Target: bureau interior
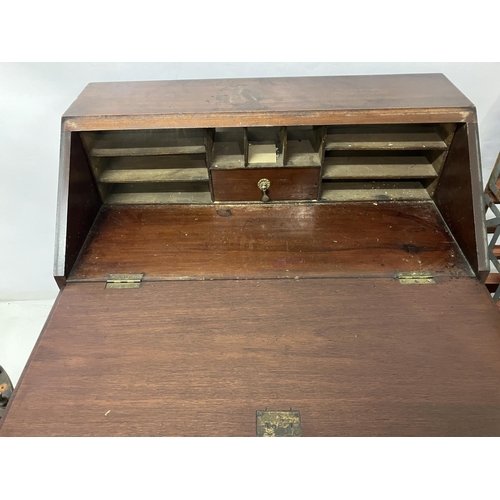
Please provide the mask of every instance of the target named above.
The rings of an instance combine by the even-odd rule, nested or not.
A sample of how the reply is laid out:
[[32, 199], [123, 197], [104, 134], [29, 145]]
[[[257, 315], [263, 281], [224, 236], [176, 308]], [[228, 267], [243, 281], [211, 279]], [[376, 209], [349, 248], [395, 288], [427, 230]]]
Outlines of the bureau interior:
[[[213, 170], [230, 170], [269, 169], [269, 175], [280, 175], [276, 168], [318, 168], [318, 180], [315, 195], [304, 199], [324, 202], [382, 200], [423, 200], [432, 198], [456, 128], [454, 124], [402, 124], [398, 125], [353, 125], [187, 129], [128, 130], [85, 132], [80, 133], [102, 201], [107, 204], [206, 203], [217, 201], [217, 182], [235, 182], [241, 178], [230, 173], [211, 175]], [[261, 201], [259, 189], [251, 183], [251, 195], [230, 201]], [[269, 192], [270, 201], [287, 201], [287, 192], [281, 192], [273, 199], [273, 190], [276, 184], [272, 180]], [[300, 180], [300, 170], [295, 172], [295, 177]]]
[[[451, 276], [470, 275], [477, 272], [476, 227], [471, 179], [471, 157], [467, 124], [399, 124], [391, 125], [354, 125], [127, 130], [73, 132], [70, 136], [69, 187], [67, 221], [64, 231], [56, 277], [60, 281], [105, 280], [110, 274], [143, 273], [146, 279], [190, 279], [359, 276], [394, 276], [397, 272], [424, 271]], [[261, 177], [271, 180], [266, 203], [258, 182]]]

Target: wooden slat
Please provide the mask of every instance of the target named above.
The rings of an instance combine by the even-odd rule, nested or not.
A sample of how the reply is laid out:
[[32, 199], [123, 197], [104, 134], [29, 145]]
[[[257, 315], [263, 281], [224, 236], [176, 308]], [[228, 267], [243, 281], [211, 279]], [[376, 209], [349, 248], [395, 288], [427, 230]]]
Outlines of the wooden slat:
[[103, 148], [93, 149], [91, 153], [94, 156], [99, 157], [122, 156], [133, 156], [156, 155], [166, 155], [189, 154], [203, 154], [205, 151], [205, 146], [185, 144], [173, 146], [153, 147], [125, 148]]
[[211, 203], [211, 196], [208, 182], [167, 182], [131, 183], [115, 184], [112, 190], [105, 200], [105, 204], [138, 204], [193, 203], [197, 204], [202, 203]]
[[432, 126], [376, 126], [354, 127], [329, 127], [326, 139], [326, 150], [437, 150], [446, 150], [447, 146], [445, 142]]
[[172, 129], [174, 130], [115, 131], [87, 133], [86, 143], [91, 145], [90, 155], [98, 157], [129, 156], [162, 155], [193, 154], [205, 154], [205, 147], [202, 129]]
[[156, 156], [134, 157], [120, 157], [105, 159], [102, 160], [107, 162], [98, 177], [99, 182], [106, 183], [151, 182], [155, 182], [182, 181], [186, 182], [201, 181], [208, 181], [208, 172], [206, 165], [204, 156], [198, 155], [181, 155], [177, 156]]
[[416, 182], [395, 182], [391, 183], [377, 182], [334, 182], [330, 183], [323, 183], [323, 188], [321, 200], [326, 201], [342, 202], [347, 201], [376, 201], [399, 200], [429, 200], [430, 196], [420, 183]]
[[182, 155], [178, 156], [137, 156], [110, 158], [100, 172], [97, 174], [99, 182], [110, 183], [139, 182], [177, 182], [208, 181], [208, 171], [205, 164], [205, 158], [200, 155]]
[[208, 180], [208, 172], [206, 168], [201, 169], [195, 168], [186, 168], [184, 169], [152, 169], [130, 170], [109, 170], [102, 173], [99, 179], [100, 182], [109, 183], [147, 182], [157, 182], [180, 181], [187, 182]]
[[174, 204], [204, 204], [212, 202], [210, 192], [159, 192], [137, 193], [111, 193], [106, 200], [106, 204], [163, 204], [167, 203]]
[[417, 156], [411, 157], [407, 156], [395, 157], [326, 157], [324, 162], [323, 179], [392, 179], [415, 178], [436, 178], [437, 174], [432, 165], [428, 161], [425, 156]]

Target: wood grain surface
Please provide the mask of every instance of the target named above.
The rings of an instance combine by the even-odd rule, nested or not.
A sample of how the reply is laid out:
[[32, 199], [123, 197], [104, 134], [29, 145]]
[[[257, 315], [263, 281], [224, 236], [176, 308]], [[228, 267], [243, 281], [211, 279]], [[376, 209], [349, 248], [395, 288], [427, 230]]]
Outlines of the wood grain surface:
[[391, 279], [220, 280], [214, 281], [145, 283], [139, 289], [123, 290], [105, 289], [102, 283], [67, 284], [57, 303], [12, 400], [0, 434], [4, 436], [116, 436], [255, 436], [256, 410], [300, 410], [304, 436], [369, 435], [434, 436], [500, 436], [500, 315], [485, 288], [474, 278], [441, 278], [436, 285], [402, 285]]
[[62, 136], [57, 209], [54, 273], [55, 280], [60, 288], [64, 286], [66, 279], [76, 260], [98, 213], [102, 203], [95, 180], [92, 174], [85, 150], [79, 134], [64, 132]]
[[434, 193], [435, 202], [447, 224], [474, 271], [483, 282], [487, 278], [490, 266], [487, 254], [487, 245], [484, 215], [483, 190], [479, 165], [477, 127], [471, 123], [458, 126]]
[[204, 80], [97, 83], [90, 83], [62, 117], [65, 130], [114, 130], [130, 128], [263, 126], [298, 125], [331, 125], [337, 123], [441, 123], [475, 120], [475, 107], [443, 74], [414, 74], [408, 75], [346, 76]]
[[111, 273], [144, 273], [146, 279], [278, 278], [342, 276], [393, 276], [395, 272], [424, 270], [447, 275], [468, 275], [471, 271], [432, 202], [367, 202], [356, 203], [253, 204], [198, 206], [134, 206], [130, 207], [104, 206], [100, 213], [83, 250], [70, 276], [70, 280], [105, 279]]

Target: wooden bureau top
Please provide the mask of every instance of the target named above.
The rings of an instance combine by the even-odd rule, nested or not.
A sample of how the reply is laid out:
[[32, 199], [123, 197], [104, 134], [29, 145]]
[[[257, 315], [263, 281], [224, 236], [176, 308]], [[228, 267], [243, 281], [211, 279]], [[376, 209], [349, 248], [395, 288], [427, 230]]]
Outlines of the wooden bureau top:
[[230, 127], [276, 125], [315, 125], [345, 123], [463, 122], [476, 120], [474, 105], [442, 74], [395, 75], [230, 79], [90, 83], [63, 116], [63, 129], [69, 131], [182, 127]]

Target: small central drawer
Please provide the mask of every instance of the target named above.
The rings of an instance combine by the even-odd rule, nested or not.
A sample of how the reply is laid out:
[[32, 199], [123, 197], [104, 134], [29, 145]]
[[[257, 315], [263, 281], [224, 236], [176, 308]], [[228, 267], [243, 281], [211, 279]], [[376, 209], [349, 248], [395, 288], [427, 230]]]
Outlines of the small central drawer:
[[276, 201], [299, 200], [317, 200], [320, 180], [320, 167], [294, 167], [290, 168], [280, 167], [276, 168], [250, 168], [219, 170], [211, 170], [214, 197], [214, 201], [262, 201], [263, 192], [259, 186], [259, 181], [266, 179], [270, 182], [266, 192], [270, 202]]

